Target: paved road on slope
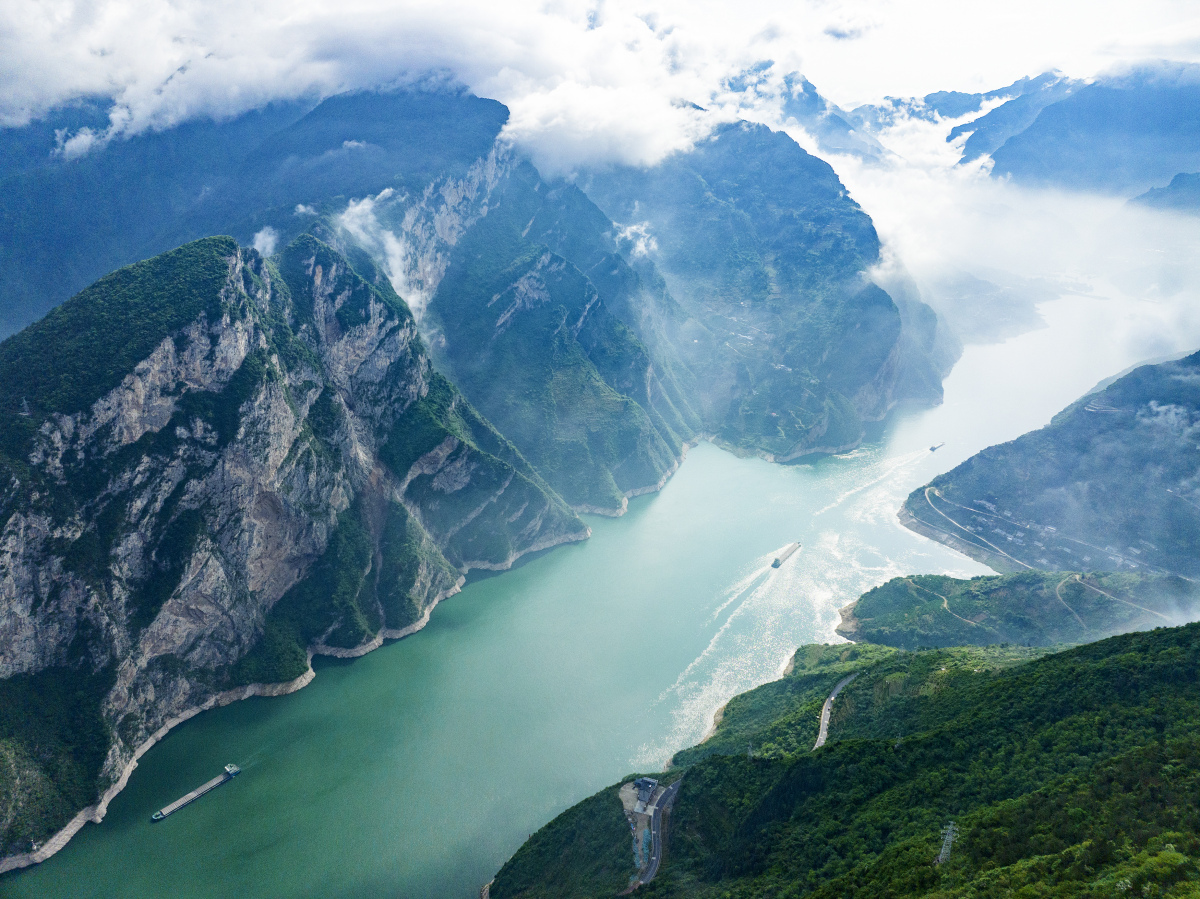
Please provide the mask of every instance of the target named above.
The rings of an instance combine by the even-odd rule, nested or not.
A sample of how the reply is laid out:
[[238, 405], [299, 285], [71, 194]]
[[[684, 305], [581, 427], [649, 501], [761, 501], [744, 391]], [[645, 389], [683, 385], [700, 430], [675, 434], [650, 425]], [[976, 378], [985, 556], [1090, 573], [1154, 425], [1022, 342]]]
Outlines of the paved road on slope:
[[826, 741], [828, 728], [831, 716], [832, 705], [840, 691], [858, 676], [857, 671], [838, 682], [832, 692], [823, 705], [818, 738], [813, 748], [814, 751], [824, 745]]
[[650, 860], [639, 880], [641, 884], [646, 884], [652, 881], [656, 875], [663, 855], [663, 835], [662, 828], [663, 812], [669, 809], [674, 800], [682, 782], [677, 781], [664, 791], [654, 808], [651, 820], [652, 843]]

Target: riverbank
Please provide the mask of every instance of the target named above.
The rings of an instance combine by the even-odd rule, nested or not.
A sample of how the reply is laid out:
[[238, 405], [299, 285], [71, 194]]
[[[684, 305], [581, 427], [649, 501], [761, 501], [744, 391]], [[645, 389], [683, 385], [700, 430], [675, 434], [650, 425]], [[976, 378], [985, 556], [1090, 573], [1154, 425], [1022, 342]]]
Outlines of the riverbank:
[[100, 823], [106, 815], [109, 804], [126, 786], [140, 759], [174, 728], [202, 712], [221, 707], [252, 697], [277, 697], [296, 692], [311, 683], [316, 676], [311, 664], [314, 654], [311, 650], [308, 655], [308, 666], [305, 672], [291, 681], [272, 684], [252, 684], [219, 693], [203, 703], [187, 710], [170, 719], [137, 748], [129, 762], [125, 765], [118, 780], [103, 792], [98, 802], [78, 812], [67, 825], [33, 851], [0, 858], [0, 874], [41, 863], [62, 850], [87, 823]]
[[[636, 499], [622, 519], [589, 518], [593, 538], [534, 558], [499, 577], [470, 578], [452, 603], [439, 605], [418, 639], [344, 665], [321, 667], [319, 690], [302, 690], [286, 703], [214, 710], [147, 756], [100, 828], [85, 828], [71, 851], [4, 882], [15, 898], [68, 894], [84, 899], [149, 899], [167, 890], [186, 899], [219, 893], [258, 899], [281, 893], [370, 897], [383, 888], [402, 895], [471, 896], [528, 836], [564, 807], [630, 771], [659, 770], [676, 748], [697, 743], [726, 699], [780, 675], [798, 645], [830, 639], [836, 621], [824, 597], [856, 595], [875, 583], [878, 567], [829, 553], [827, 534], [875, 546], [904, 567], [931, 564], [929, 542], [867, 513], [882, 500], [869, 490], [847, 494], [847, 484], [874, 483], [895, 464], [879, 449], [798, 467], [734, 457], [708, 445], [691, 448], [684, 464], [652, 501]], [[238, 788], [159, 829], [149, 827], [148, 812], [195, 785], [197, 775], [232, 759], [248, 773]], [[813, 549], [813, 557], [740, 587], [776, 548], [794, 539]], [[928, 475], [917, 470], [886, 499], [888, 520], [912, 481]], [[935, 547], [932, 564], [954, 566], [949, 550]], [[655, 634], [658, 650], [648, 654], [638, 634]], [[329, 785], [329, 765], [336, 759], [337, 788]], [[430, 833], [440, 834], [438, 851], [429, 850]], [[238, 861], [253, 853], [253, 867]]]
[[903, 526], [914, 532], [944, 545], [1002, 574], [1019, 572], [1028, 569], [1019, 565], [1011, 558], [989, 550], [963, 538], [946, 529], [935, 526], [915, 516], [902, 506], [896, 514], [898, 519]]
[[[415, 622], [400, 629], [383, 628], [372, 638], [357, 646], [348, 648], [330, 646], [319, 640], [308, 648], [308, 666], [305, 672], [291, 681], [271, 684], [257, 683], [223, 691], [173, 717], [136, 748], [132, 757], [124, 766], [118, 779], [101, 794], [97, 802], [80, 810], [67, 824], [34, 850], [0, 858], [0, 875], [39, 864], [60, 852], [87, 823], [100, 823], [105, 817], [110, 802], [123, 791], [143, 755], [176, 727], [201, 713], [252, 697], [277, 697], [291, 694], [307, 686], [316, 677], [311, 660], [316, 656], [344, 659], [361, 658], [386, 644], [411, 636], [427, 626], [434, 610], [442, 601], [459, 593], [466, 581], [466, 573], [460, 575], [454, 585], [436, 596]], [[522, 558], [564, 545], [588, 539], [593, 532], [589, 526], [582, 535], [563, 535], [536, 542], [521, 552], [513, 554], [500, 563], [469, 561], [464, 564], [465, 570], [507, 571]], [[685, 443], [680, 459], [656, 484], [630, 492], [623, 503], [622, 512], [627, 508], [627, 498], [659, 491], [678, 470], [690, 449], [697, 444], [693, 442]]]

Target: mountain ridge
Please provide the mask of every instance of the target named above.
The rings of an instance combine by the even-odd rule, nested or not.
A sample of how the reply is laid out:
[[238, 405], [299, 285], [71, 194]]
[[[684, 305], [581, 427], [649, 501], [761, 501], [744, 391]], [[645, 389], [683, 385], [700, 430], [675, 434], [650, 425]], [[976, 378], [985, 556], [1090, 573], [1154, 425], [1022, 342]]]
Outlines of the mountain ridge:
[[[3, 721], [0, 744], [23, 776], [5, 785], [10, 807], [1, 841], [4, 856], [48, 837], [126, 777], [140, 749], [199, 708], [263, 692], [262, 682], [296, 688], [311, 679], [311, 651], [353, 655], [421, 625], [435, 603], [457, 591], [468, 568], [504, 568], [526, 553], [587, 536], [588, 529], [511, 446], [432, 367], [411, 315], [385, 279], [366, 281], [334, 250], [310, 236], [297, 239], [272, 262], [224, 237], [206, 239], [121, 273], [63, 306], [39, 327], [0, 345], [0, 366], [16, 358], [32, 370], [52, 366], [54, 357], [31, 358], [31, 347], [56, 334], [55, 327], [126, 305], [135, 310], [167, 307], [173, 312], [108, 377], [57, 400], [52, 390], [30, 396], [38, 419], [9, 397], [4, 415], [29, 421], [25, 459], [6, 457], [0, 545], [0, 686], [17, 693], [31, 682], [74, 684], [86, 696], [91, 732], [57, 718], [67, 707], [49, 704], [38, 717]], [[192, 305], [164, 303], [198, 258], [211, 269]], [[83, 766], [60, 792], [35, 758]], [[81, 754], [80, 732], [103, 742], [103, 753]]]

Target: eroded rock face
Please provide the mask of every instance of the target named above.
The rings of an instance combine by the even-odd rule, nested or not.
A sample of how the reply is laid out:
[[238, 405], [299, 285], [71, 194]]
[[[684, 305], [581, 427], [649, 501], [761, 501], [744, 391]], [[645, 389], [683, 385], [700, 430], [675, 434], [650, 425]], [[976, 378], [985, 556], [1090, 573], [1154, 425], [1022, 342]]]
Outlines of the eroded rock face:
[[[0, 679], [58, 668], [110, 677], [100, 708], [113, 736], [99, 779], [100, 790], [119, 779], [139, 745], [165, 724], [246, 679], [238, 663], [255, 650], [280, 600], [302, 589], [321, 560], [323, 576], [346, 577], [360, 586], [350, 604], [287, 614], [288, 633], [364, 642], [424, 620], [432, 604], [457, 589], [466, 567], [506, 567], [525, 552], [588, 535], [586, 527], [448, 382], [434, 374], [412, 315], [383, 278], [368, 283], [326, 244], [304, 236], [269, 263], [252, 251], [221, 244], [228, 273], [219, 295], [196, 319], [164, 337], [120, 382], [80, 412], [48, 414], [26, 445], [26, 458], [2, 472], [9, 484], [0, 501]], [[330, 557], [332, 537], [339, 527], [351, 527], [363, 547], [364, 570], [342, 571]]]

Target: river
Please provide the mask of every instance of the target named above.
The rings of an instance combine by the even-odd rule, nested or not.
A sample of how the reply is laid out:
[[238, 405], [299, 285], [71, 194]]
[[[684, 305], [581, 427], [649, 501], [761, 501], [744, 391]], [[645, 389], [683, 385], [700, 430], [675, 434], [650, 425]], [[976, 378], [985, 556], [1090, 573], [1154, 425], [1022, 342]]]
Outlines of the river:
[[[788, 467], [739, 458], [702, 443], [659, 494], [635, 499], [621, 519], [590, 518], [592, 539], [540, 555], [510, 572], [475, 580], [438, 608], [424, 631], [351, 662], [318, 661], [315, 683], [292, 696], [238, 703], [188, 721], [147, 754], [101, 825], [87, 825], [65, 850], [42, 865], [0, 880], [0, 894], [23, 897], [472, 897], [528, 835], [570, 804], [634, 771], [657, 771], [676, 749], [695, 743], [710, 725], [714, 710], [730, 696], [776, 677], [797, 644], [836, 641], [837, 609], [873, 586], [902, 573], [980, 574], [988, 569], [900, 527], [894, 515], [906, 493], [980, 449], [1037, 427], [1102, 378], [1150, 355], [1200, 345], [1200, 331], [1146, 328], [1153, 342], [1129, 336], [1127, 303], [1069, 295], [1042, 306], [1046, 327], [993, 345], [969, 347], [947, 380], [943, 406], [898, 413], [873, 441], [848, 455]], [[151, 824], [150, 813], [210, 778], [231, 761], [245, 773], [163, 823]], [[804, 544], [778, 571], [768, 567], [776, 551], [795, 539]]]

